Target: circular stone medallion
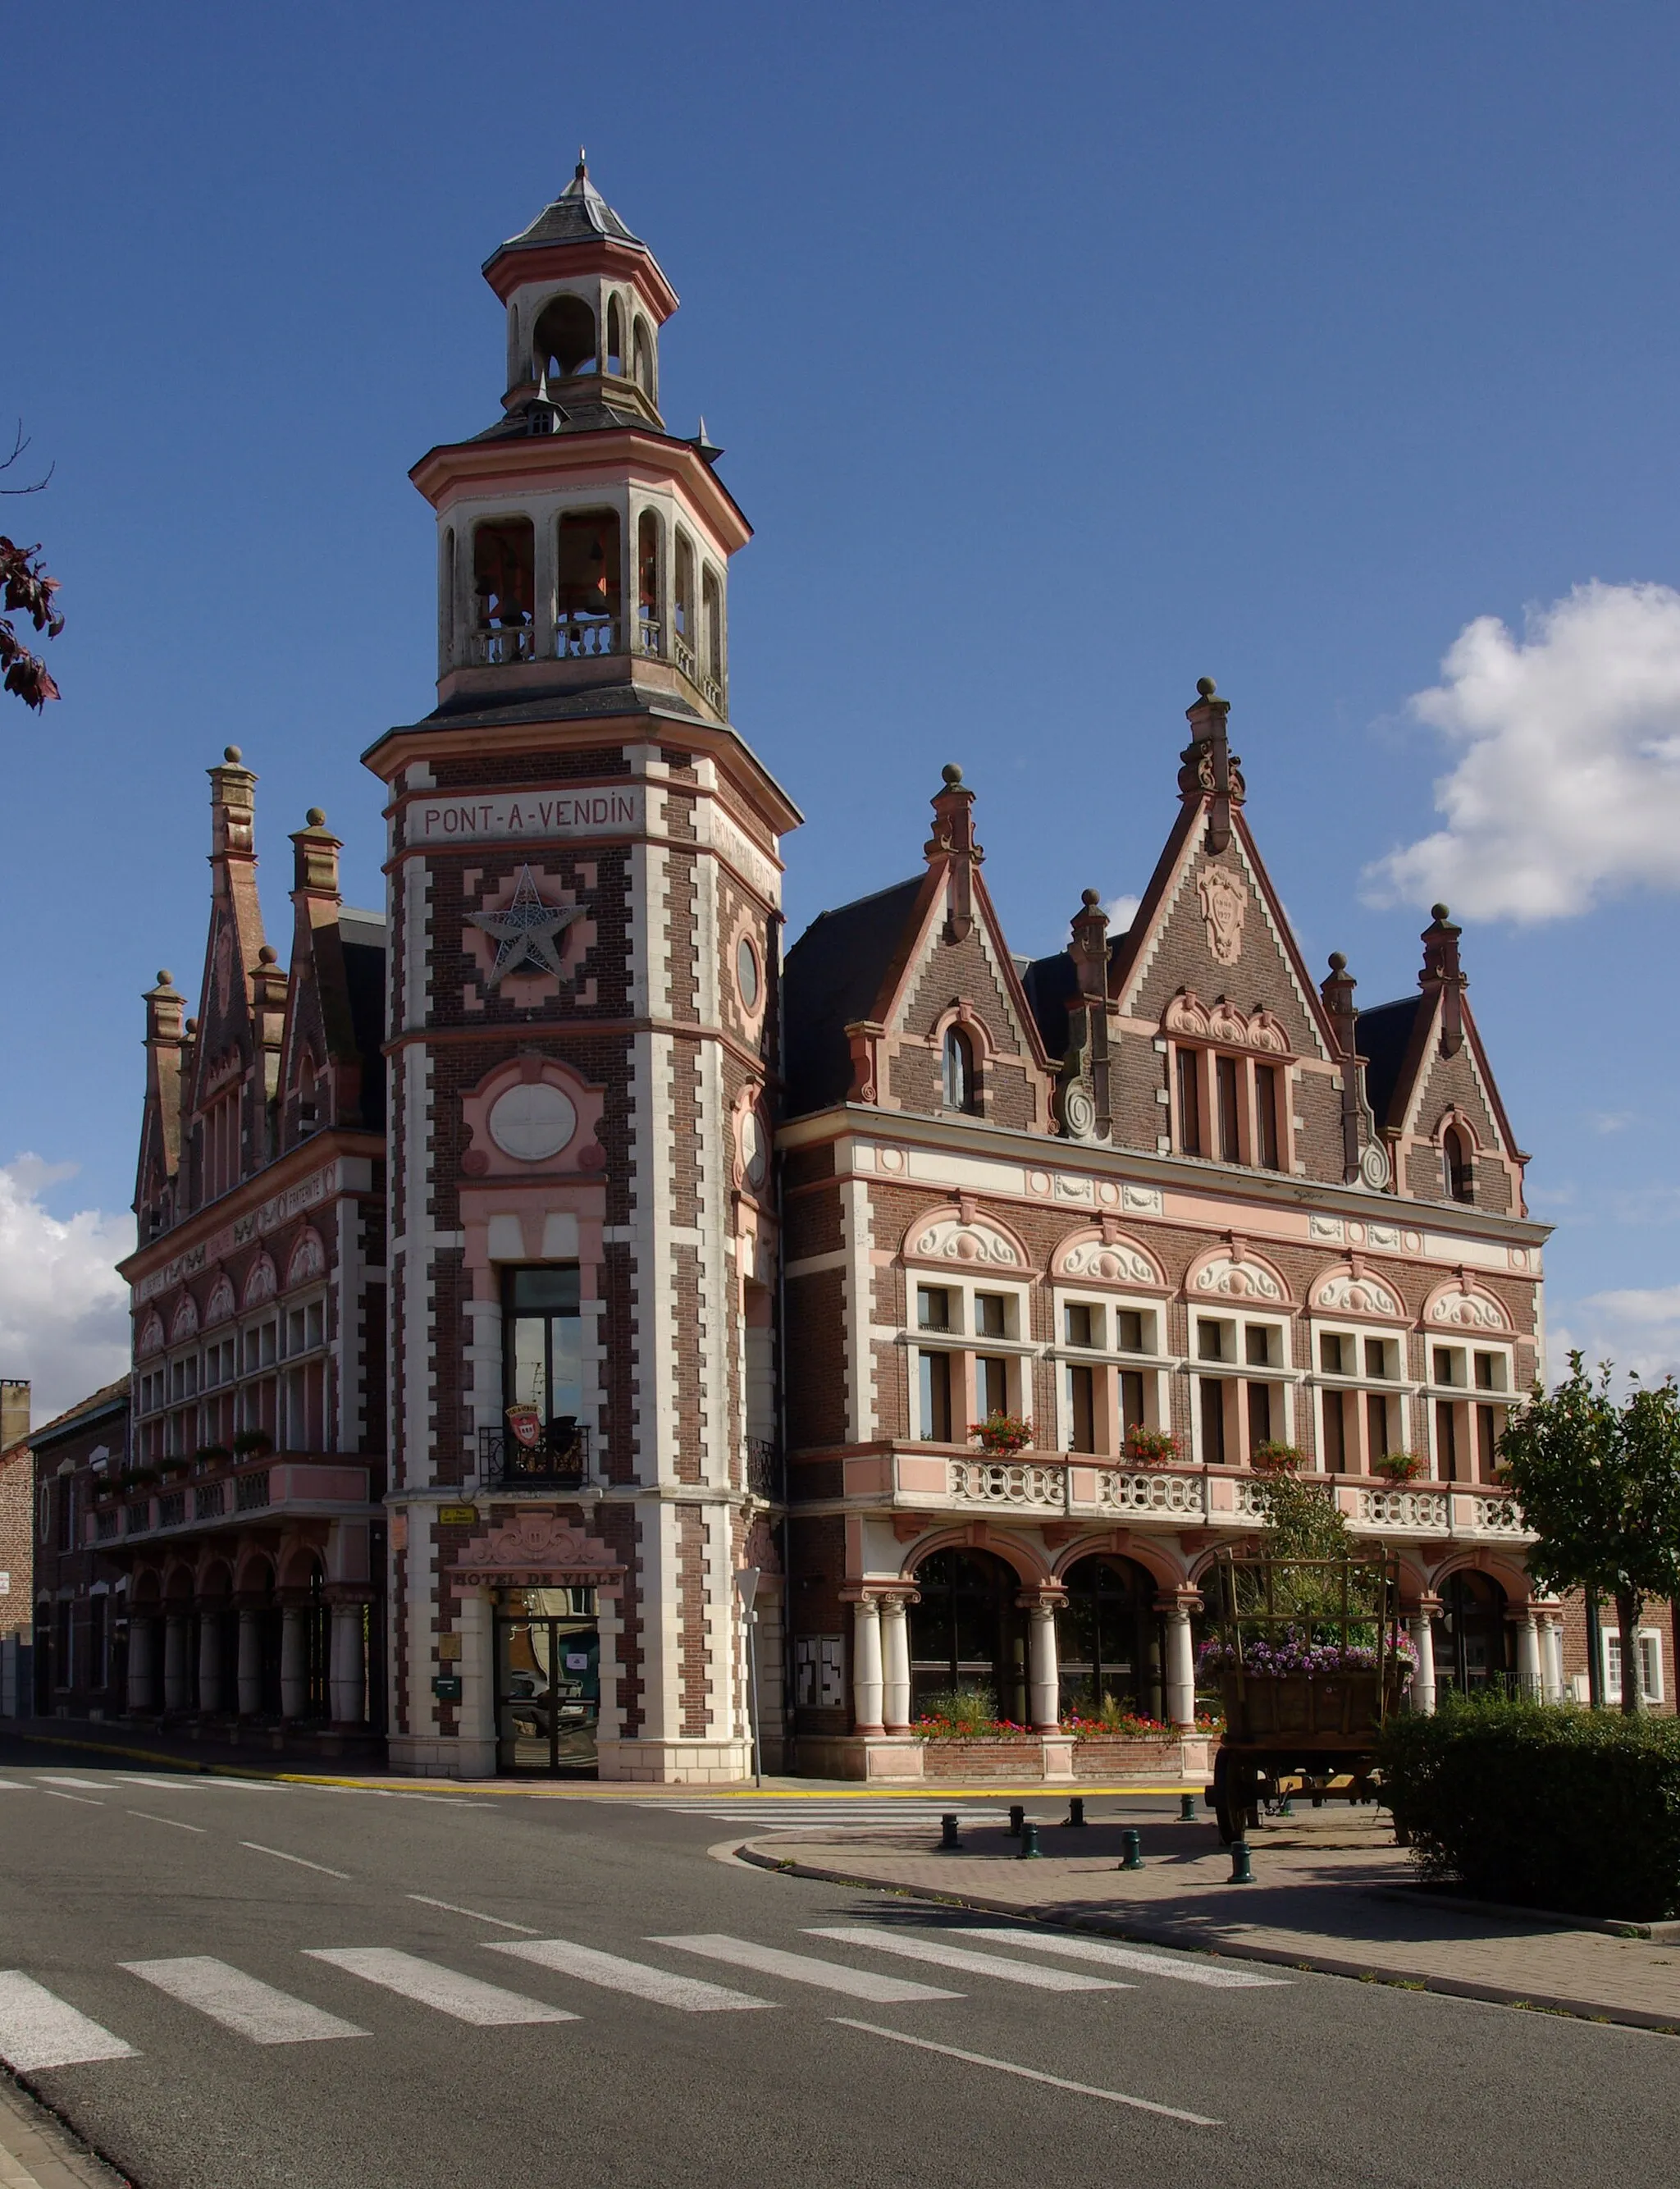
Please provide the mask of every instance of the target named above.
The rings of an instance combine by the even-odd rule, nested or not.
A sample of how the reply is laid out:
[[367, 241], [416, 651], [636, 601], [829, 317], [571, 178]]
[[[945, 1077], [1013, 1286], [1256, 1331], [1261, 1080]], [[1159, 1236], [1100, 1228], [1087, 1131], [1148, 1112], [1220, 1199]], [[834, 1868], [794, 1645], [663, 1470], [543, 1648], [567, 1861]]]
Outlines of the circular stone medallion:
[[490, 1136], [502, 1152], [521, 1162], [540, 1162], [557, 1153], [568, 1145], [576, 1132], [577, 1115], [573, 1104], [558, 1088], [540, 1082], [516, 1085], [504, 1093], [493, 1106], [488, 1120]]

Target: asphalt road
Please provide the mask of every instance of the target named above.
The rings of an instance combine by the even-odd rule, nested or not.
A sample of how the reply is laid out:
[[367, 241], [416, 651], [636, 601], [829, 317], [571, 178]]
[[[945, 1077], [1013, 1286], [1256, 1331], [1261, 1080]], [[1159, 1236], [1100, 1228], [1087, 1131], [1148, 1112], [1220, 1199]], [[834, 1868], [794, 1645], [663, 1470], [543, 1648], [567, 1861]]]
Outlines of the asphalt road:
[[141, 2189], [461, 2189], [778, 2184], [797, 2189], [1097, 2183], [1175, 2189], [1196, 2181], [1328, 2188], [1672, 2179], [1680, 2041], [1644, 2033], [1189, 1954], [1153, 1952], [1128, 1965], [1001, 1940], [998, 1920], [774, 1875], [718, 1859], [725, 1822], [632, 1800], [296, 1788], [184, 1776], [0, 1741], [0, 2056]]

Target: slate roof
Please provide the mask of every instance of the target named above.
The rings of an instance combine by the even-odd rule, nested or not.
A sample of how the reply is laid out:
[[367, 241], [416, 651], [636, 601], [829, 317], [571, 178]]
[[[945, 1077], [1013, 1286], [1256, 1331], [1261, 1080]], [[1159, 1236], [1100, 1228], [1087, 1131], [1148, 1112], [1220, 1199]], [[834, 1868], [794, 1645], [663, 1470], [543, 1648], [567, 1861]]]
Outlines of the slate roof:
[[1410, 1091], [1400, 1089], [1401, 1075], [1421, 1009], [1426, 1008], [1426, 998], [1420, 993], [1358, 1012], [1355, 1027], [1355, 1044], [1358, 1053], [1366, 1058], [1366, 1091], [1379, 1130], [1400, 1121], [1389, 1113], [1397, 1096]]
[[23, 1448], [35, 1449], [74, 1434], [90, 1424], [103, 1413], [126, 1406], [130, 1398], [130, 1377], [127, 1374], [100, 1389], [37, 1428], [7, 1450], [6, 1457]]
[[485, 263], [492, 263], [503, 252], [608, 238], [645, 251], [648, 246], [631, 231], [589, 179], [585, 164], [580, 160], [572, 181], [554, 201], [543, 209], [525, 231], [503, 243]]
[[788, 953], [783, 975], [785, 1112], [792, 1117], [845, 1100], [851, 1083], [851, 1051], [844, 1027], [871, 1015], [927, 878], [922, 874], [835, 909], [819, 913]]
[[1053, 955], [1028, 964], [1021, 975], [1022, 985], [1047, 1054], [1057, 1061], [1066, 1056], [1069, 1039], [1067, 1000], [1078, 992], [1078, 975], [1072, 957], [1065, 948]]

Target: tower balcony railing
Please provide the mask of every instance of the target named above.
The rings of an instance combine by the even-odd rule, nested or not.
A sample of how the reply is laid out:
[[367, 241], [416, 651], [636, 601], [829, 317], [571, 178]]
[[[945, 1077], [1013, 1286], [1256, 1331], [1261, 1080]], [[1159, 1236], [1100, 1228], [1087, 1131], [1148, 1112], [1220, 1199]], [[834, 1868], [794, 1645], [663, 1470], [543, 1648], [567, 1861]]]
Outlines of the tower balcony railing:
[[527, 1444], [506, 1428], [485, 1428], [479, 1430], [479, 1479], [486, 1489], [554, 1490], [580, 1489], [590, 1478], [591, 1434], [587, 1426], [559, 1419], [541, 1430], [534, 1442]]
[[535, 634], [534, 626], [529, 625], [480, 630], [471, 635], [471, 659], [475, 665], [498, 666], [535, 659]]
[[553, 654], [557, 659], [576, 659], [611, 657], [620, 650], [620, 626], [616, 619], [563, 618], [556, 623]]
[[721, 713], [725, 710], [721, 684], [701, 665], [693, 648], [680, 633], [676, 633], [673, 641], [674, 659], [679, 670], [703, 695], [714, 710]]

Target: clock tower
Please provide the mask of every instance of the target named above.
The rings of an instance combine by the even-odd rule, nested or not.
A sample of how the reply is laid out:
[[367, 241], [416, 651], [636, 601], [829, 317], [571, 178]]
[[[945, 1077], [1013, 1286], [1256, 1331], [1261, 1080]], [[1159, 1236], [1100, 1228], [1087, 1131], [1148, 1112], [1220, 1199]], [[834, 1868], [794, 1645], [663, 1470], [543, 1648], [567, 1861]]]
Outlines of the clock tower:
[[705, 435], [670, 433], [660, 408], [661, 337], [678, 300], [653, 255], [604, 201], [580, 160], [570, 185], [483, 269], [506, 314], [506, 391], [493, 423], [428, 451], [410, 474], [438, 520], [438, 706], [378, 739], [365, 757], [388, 789], [392, 1761], [398, 1769], [469, 1777], [514, 1769], [698, 1783], [742, 1776], [750, 1755], [739, 1571], [761, 1570], [757, 1650], [766, 1732], [779, 1725], [780, 1594], [769, 1516], [779, 1492], [772, 1298], [778, 1243], [767, 1157], [779, 1013], [781, 837], [800, 817], [728, 721], [728, 565], [750, 535]]

